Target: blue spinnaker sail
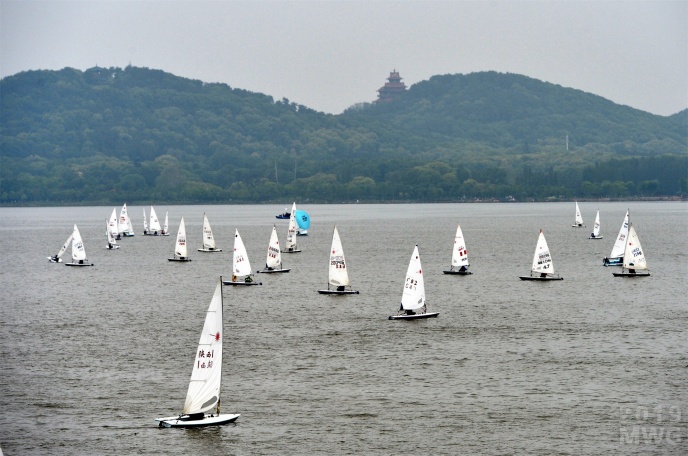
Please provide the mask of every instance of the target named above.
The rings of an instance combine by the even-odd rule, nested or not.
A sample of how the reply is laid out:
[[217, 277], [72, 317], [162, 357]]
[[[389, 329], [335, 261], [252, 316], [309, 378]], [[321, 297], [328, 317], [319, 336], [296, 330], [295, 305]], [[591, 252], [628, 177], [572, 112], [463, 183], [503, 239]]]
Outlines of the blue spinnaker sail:
[[295, 214], [295, 218], [299, 228], [303, 230], [308, 230], [310, 226], [310, 218], [307, 212], [306, 212], [302, 210], [296, 210]]

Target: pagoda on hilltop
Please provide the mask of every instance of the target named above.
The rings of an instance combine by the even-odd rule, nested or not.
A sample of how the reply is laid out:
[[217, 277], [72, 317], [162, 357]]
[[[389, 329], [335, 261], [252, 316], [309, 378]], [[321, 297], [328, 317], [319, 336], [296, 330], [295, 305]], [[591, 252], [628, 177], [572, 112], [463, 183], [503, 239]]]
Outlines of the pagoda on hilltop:
[[392, 71], [387, 79], [388, 82], [382, 87], [378, 90], [379, 94], [378, 98], [375, 102], [387, 102], [392, 100], [398, 97], [402, 93], [406, 91], [406, 86], [402, 81], [401, 83], [402, 78], [400, 77], [399, 73], [396, 69]]

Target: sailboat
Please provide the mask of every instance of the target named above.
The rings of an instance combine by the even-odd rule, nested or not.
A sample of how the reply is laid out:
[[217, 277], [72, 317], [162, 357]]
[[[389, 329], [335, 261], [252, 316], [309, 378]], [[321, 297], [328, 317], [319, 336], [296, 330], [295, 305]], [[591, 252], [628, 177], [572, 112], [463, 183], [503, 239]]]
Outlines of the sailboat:
[[106, 249], [112, 250], [119, 249], [120, 247], [117, 243], [115, 238], [110, 230], [110, 227], [109, 222], [106, 218], [106, 235], [108, 243], [107, 244]]
[[259, 273], [285, 273], [290, 271], [290, 268], [285, 269], [282, 264], [281, 253], [276, 228], [273, 224], [273, 228], [268, 246], [266, 264], [264, 269], [256, 271]]
[[194, 427], [217, 426], [233, 422], [239, 418], [241, 414], [220, 414], [220, 393], [222, 376], [223, 328], [223, 301], [221, 281], [221, 276], [215, 288], [214, 294], [207, 311], [197, 350], [184, 406], [181, 415], [154, 419], [160, 427], [180, 427], [185, 428]]
[[439, 312], [427, 313], [427, 306], [425, 294], [424, 281], [419, 253], [417, 244], [416, 245], [410, 260], [406, 275], [406, 278], [399, 311], [397, 315], [389, 316], [388, 320], [404, 320], [430, 318], [437, 317]]
[[281, 252], [284, 253], [295, 253], [302, 251], [298, 249], [296, 240], [297, 238], [297, 225], [295, 217], [296, 207], [294, 202], [292, 208], [292, 209], [289, 221], [287, 238], [286, 245], [286, 249]]
[[[351, 289], [346, 262], [340, 237], [336, 225], [333, 232], [332, 242], [330, 252], [330, 257], [328, 277], [328, 289], [318, 290], [319, 294], [335, 294], [339, 295], [350, 294], [359, 294], [359, 291]], [[337, 288], [331, 289], [330, 285]], [[345, 289], [348, 285], [349, 289]]]
[[112, 235], [116, 240], [120, 240], [121, 238], [118, 227], [118, 221], [116, 212], [116, 208], [113, 208], [108, 224], [108, 229], [112, 234]]
[[598, 208], [596, 215], [593, 231], [588, 239], [602, 239], [603, 237], [600, 233], [601, 224], [600, 223], [600, 217], [599, 210]]
[[[144, 234], [153, 236], [157, 236], [161, 234], [162, 230], [157, 215], [153, 206], [152, 205], [150, 211], [149, 226], [147, 227], [147, 231], [144, 229]], [[144, 211], [144, 228], [146, 229], [145, 220], [145, 208]]]
[[47, 257], [50, 262], [53, 263], [58, 263], [62, 262], [62, 257], [65, 252], [71, 243], [73, 237], [73, 233], [69, 235], [69, 236], [61, 248], [56, 255], [48, 257]]
[[285, 209], [286, 210], [282, 213], [275, 216], [277, 219], [289, 219], [291, 215], [291, 214], [286, 207]]
[[233, 273], [231, 281], [223, 281], [223, 285], [262, 285], [262, 282], [254, 282], [251, 272], [251, 268], [247, 252], [237, 228], [235, 231], [235, 236], [233, 260]]
[[72, 238], [72, 263], [65, 263], [66, 266], [94, 266], [94, 264], [88, 262], [83, 243], [82, 238], [75, 223]]
[[143, 233], [144, 235], [148, 235], [150, 234], [148, 229], [147, 216], [146, 218], [145, 208], [143, 208], [143, 227], [144, 225]]
[[222, 249], [217, 249], [216, 246], [211, 228], [207, 217], [204, 212], [203, 229], [203, 248], [197, 250], [200, 252], [222, 252]]
[[643, 277], [650, 276], [645, 256], [643, 251], [636, 231], [632, 223], [629, 220], [628, 234], [623, 257], [622, 272], [618, 273], [613, 273], [613, 277]]
[[454, 244], [452, 252], [452, 257], [450, 270], [443, 270], [444, 274], [461, 275], [470, 275], [473, 273], [468, 271], [469, 265], [465, 243], [460, 225], [457, 225]]
[[603, 258], [603, 266], [622, 266], [623, 262], [626, 240], [628, 235], [629, 223], [629, 212], [628, 209], [623, 221], [616, 240], [609, 257]]
[[168, 211], [166, 211], [165, 218], [161, 233], [162, 236], [169, 236], [169, 224]]
[[297, 232], [297, 236], [303, 236], [308, 235], [308, 230], [310, 227], [310, 218], [307, 212], [300, 210], [296, 210], [295, 215], [295, 219], [298, 227]]
[[168, 258], [168, 261], [188, 262], [193, 260], [188, 258], [185, 227], [183, 216], [182, 216], [179, 227], [175, 247], [174, 254], [173, 258]]
[[575, 221], [574, 225], [571, 226], [573, 227], [586, 227], [583, 223], [583, 219], [577, 201], [576, 202], [576, 208]]
[[129, 218], [126, 204], [125, 202], [120, 212], [120, 217], [118, 223], [118, 230], [121, 235], [125, 237], [130, 237], [135, 235], [132, 224]]
[[520, 280], [535, 280], [539, 281], [560, 280], [564, 278], [554, 274], [554, 270], [553, 263], [545, 237], [541, 229], [539, 235], [534, 255], [530, 276], [520, 276]]

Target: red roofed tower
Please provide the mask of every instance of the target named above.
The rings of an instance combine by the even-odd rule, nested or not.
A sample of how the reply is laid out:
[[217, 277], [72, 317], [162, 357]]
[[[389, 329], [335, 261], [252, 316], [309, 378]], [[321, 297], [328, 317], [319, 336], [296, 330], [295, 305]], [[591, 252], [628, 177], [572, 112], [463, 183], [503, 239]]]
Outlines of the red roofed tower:
[[382, 87], [378, 90], [379, 94], [378, 100], [375, 102], [386, 102], [394, 99], [406, 90], [405, 83], [401, 82], [402, 78], [400, 77], [399, 73], [396, 69], [391, 72], [389, 77], [387, 78], [388, 82]]

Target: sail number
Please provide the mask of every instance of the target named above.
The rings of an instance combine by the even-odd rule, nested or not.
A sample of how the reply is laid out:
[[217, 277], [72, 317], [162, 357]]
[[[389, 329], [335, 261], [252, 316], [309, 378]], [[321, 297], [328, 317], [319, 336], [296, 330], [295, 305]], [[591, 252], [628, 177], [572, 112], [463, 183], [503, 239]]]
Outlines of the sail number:
[[418, 282], [418, 281], [410, 277], [407, 277], [406, 281], [405, 286], [406, 289], [415, 290], [417, 286]]
[[[203, 350], [199, 350], [197, 358], [197, 367], [200, 368], [212, 368], [213, 366], [214, 350], [205, 351]], [[205, 360], [199, 359], [198, 358], [205, 358]]]

